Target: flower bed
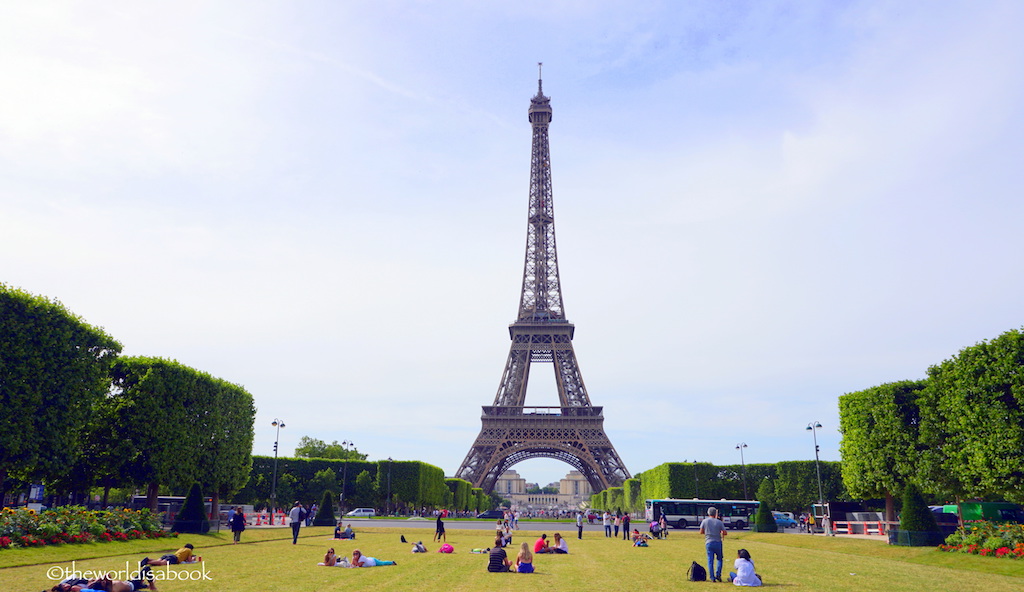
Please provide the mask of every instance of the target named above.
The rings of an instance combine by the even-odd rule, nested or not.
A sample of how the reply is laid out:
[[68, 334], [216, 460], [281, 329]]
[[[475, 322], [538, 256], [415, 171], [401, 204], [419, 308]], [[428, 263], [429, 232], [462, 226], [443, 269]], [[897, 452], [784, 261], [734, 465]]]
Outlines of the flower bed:
[[993, 523], [984, 521], [969, 522], [947, 538], [945, 544], [938, 546], [941, 550], [949, 552], [956, 552], [1001, 558], [1024, 559], [1024, 525], [1014, 524]]
[[25, 508], [3, 508], [0, 512], [0, 548], [21, 547], [84, 543], [94, 541], [104, 542], [145, 538], [157, 538], [176, 535], [162, 530], [160, 517], [147, 510], [90, 511], [80, 506], [64, 506], [40, 512]]

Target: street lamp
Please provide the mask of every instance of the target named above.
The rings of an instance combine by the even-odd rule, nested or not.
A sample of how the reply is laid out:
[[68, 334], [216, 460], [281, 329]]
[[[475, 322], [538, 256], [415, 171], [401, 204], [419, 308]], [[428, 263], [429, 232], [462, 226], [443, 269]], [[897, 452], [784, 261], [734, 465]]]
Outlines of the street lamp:
[[744, 500], [749, 499], [745, 471], [745, 465], [743, 449], [749, 446], [745, 443], [741, 442], [734, 447], [741, 452], [741, 471], [743, 484], [744, 494]]
[[387, 502], [386, 511], [390, 515], [389, 509], [390, 507], [392, 493], [391, 492], [391, 472], [393, 460], [391, 457], [388, 457], [389, 464], [388, 473], [388, 498]]
[[822, 507], [822, 511], [824, 512], [823, 504], [824, 505], [821, 479], [819, 463], [819, 447], [816, 440], [816, 430], [822, 428], [821, 422], [813, 421], [808, 424], [806, 428], [807, 431], [811, 431], [814, 439], [815, 451], [815, 463], [818, 487], [819, 495], [819, 503]]
[[277, 464], [279, 441], [279, 437], [280, 429], [285, 427], [285, 423], [281, 420], [276, 418], [272, 421], [272, 426], [277, 427], [274, 448], [274, 461], [272, 487], [271, 498], [271, 517], [277, 506], [276, 503], [276, 490]]
[[[343, 467], [343, 479], [341, 497], [340, 496], [341, 511], [344, 512], [344, 500], [346, 491], [348, 458], [346, 458]], [[354, 447], [354, 443], [349, 441], [343, 441], [342, 445], [347, 452], [349, 446]]]

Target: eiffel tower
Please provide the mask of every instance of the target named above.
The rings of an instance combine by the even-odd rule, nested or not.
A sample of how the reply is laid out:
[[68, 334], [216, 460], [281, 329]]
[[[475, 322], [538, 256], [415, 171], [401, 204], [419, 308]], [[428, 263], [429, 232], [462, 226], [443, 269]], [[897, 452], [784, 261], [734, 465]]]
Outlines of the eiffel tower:
[[[552, 458], [566, 462], [584, 475], [595, 492], [621, 485], [630, 475], [604, 431], [602, 407], [592, 406], [579, 369], [572, 344], [574, 325], [565, 319], [557, 264], [548, 131], [552, 116], [550, 98], [543, 95], [540, 76], [537, 95], [532, 98], [528, 113], [533, 132], [528, 226], [524, 273], [518, 317], [509, 327], [512, 345], [493, 405], [483, 407], [482, 429], [456, 475], [491, 493], [500, 475], [517, 463], [534, 458]], [[524, 407], [531, 364], [552, 363], [560, 402], [558, 407]]]

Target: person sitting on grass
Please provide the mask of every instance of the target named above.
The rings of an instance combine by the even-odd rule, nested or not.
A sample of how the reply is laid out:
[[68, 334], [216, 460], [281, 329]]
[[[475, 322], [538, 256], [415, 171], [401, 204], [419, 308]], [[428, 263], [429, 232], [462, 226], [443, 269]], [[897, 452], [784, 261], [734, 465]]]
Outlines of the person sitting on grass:
[[547, 540], [547, 534], [542, 534], [540, 538], [536, 541], [533, 548], [533, 552], [536, 554], [550, 553], [551, 551], [549, 542]]
[[554, 538], [554, 544], [550, 552], [561, 554], [568, 554], [568, 547], [566, 539], [562, 538], [560, 534], [556, 532], [553, 536]]
[[363, 567], [386, 566], [398, 564], [394, 561], [382, 560], [363, 555], [360, 550], [357, 549], [352, 551], [352, 556], [351, 567]]
[[534, 573], [533, 559], [533, 555], [530, 550], [528, 542], [523, 541], [520, 546], [520, 550], [517, 556], [515, 566], [515, 571], [518, 573]]
[[351, 524], [347, 525], [342, 531], [343, 522], [339, 522], [334, 531], [334, 539], [355, 539], [355, 534], [351, 527]]
[[505, 551], [501, 545], [501, 537], [496, 537], [495, 542], [489, 553], [489, 559], [487, 571], [496, 573], [509, 572], [511, 563], [508, 559]]
[[729, 576], [732, 583], [737, 586], [749, 586], [754, 587], [761, 586], [762, 582], [759, 575], [755, 573], [755, 569], [749, 552], [745, 549], [739, 549], [737, 553], [738, 556], [734, 563], [735, 572], [730, 572]]

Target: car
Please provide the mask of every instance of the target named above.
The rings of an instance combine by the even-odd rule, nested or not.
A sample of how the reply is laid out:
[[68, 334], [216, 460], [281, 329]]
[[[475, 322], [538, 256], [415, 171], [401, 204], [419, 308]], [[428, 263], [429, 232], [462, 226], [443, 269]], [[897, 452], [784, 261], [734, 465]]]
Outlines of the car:
[[476, 519], [491, 519], [489, 520], [504, 519], [504, 512], [500, 510], [487, 510], [477, 515]]
[[345, 514], [346, 516], [355, 517], [363, 517], [367, 518], [374, 517], [376, 514], [374, 508], [357, 508]]
[[781, 512], [773, 511], [772, 514], [778, 526], [784, 528], [789, 528], [797, 526], [797, 522], [792, 518]]

